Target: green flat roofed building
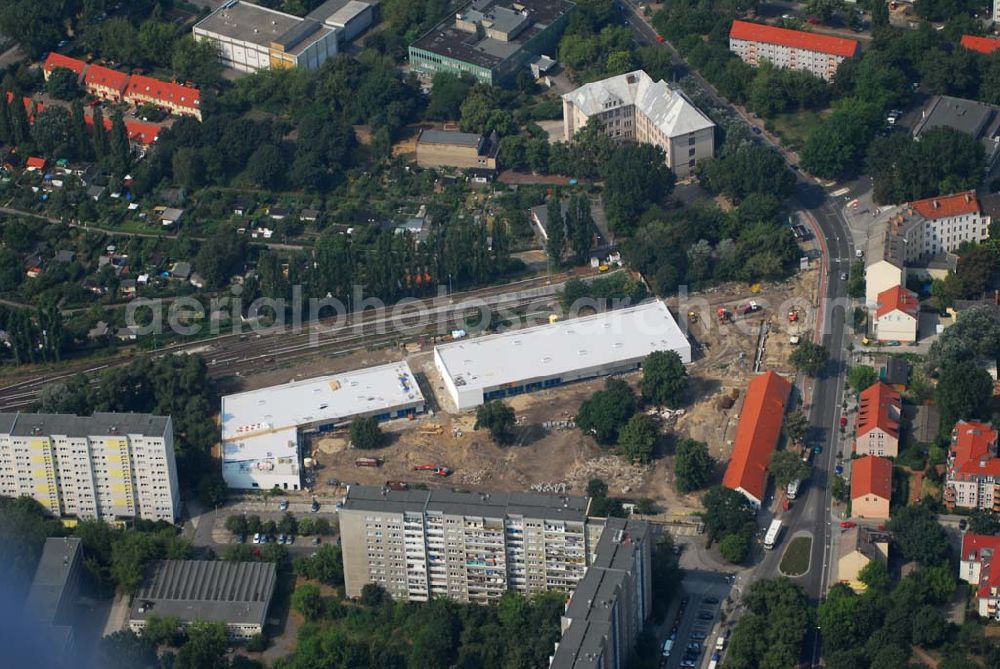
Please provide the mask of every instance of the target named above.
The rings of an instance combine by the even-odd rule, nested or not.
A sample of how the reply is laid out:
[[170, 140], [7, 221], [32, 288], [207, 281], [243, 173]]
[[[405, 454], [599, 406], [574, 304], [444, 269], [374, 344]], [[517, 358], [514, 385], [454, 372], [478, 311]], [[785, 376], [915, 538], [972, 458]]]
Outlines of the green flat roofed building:
[[526, 68], [540, 56], [554, 53], [575, 4], [567, 0], [475, 0], [438, 24], [409, 47], [409, 57], [412, 68], [419, 73], [431, 76], [438, 72], [469, 73], [485, 84], [498, 85], [514, 77], [519, 69]]

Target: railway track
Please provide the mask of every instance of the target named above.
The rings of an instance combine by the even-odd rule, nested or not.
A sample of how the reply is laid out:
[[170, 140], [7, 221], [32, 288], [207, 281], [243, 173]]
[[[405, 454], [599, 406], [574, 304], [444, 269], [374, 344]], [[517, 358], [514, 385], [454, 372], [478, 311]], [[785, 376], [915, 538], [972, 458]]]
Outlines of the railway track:
[[[410, 302], [405, 309], [389, 308], [389, 317], [370, 310], [353, 316], [338, 326], [333, 318], [303, 324], [301, 332], [289, 333], [281, 329], [253, 334], [231, 333], [187, 343], [171, 344], [157, 350], [154, 355], [198, 353], [207, 359], [209, 376], [220, 378], [277, 368], [289, 360], [316, 355], [335, 356], [379, 347], [429, 334], [445, 334], [455, 327], [464, 327], [466, 316], [486, 308], [519, 311], [531, 305], [551, 302], [566, 280], [581, 273], [569, 272], [549, 277], [540, 277], [488, 288]], [[82, 365], [20, 380], [0, 388], [0, 410], [24, 410], [32, 404], [45, 386], [80, 374], [91, 375], [112, 368], [126, 365], [133, 359], [130, 354], [98, 364]]]

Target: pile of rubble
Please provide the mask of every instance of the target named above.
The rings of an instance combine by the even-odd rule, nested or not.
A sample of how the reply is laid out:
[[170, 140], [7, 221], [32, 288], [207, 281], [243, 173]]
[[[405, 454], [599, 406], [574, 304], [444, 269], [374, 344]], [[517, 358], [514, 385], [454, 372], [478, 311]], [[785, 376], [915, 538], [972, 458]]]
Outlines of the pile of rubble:
[[608, 484], [610, 491], [626, 493], [642, 486], [648, 468], [631, 464], [615, 456], [605, 456], [578, 464], [567, 474], [567, 481], [573, 489], [585, 490], [588, 480], [595, 478], [600, 478]]

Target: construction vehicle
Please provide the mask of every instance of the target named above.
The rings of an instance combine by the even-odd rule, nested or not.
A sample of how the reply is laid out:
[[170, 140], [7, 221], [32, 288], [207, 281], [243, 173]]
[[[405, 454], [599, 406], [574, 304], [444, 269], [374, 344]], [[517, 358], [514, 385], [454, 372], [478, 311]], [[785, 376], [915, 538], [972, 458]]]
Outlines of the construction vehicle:
[[366, 457], [362, 457], [355, 460], [355, 466], [360, 467], [381, 467], [384, 463], [383, 459], [379, 458]]
[[731, 320], [731, 315], [729, 311], [723, 307], [719, 307], [716, 312], [718, 320], [721, 324], [730, 320]]
[[423, 464], [413, 467], [414, 471], [434, 471], [438, 469], [438, 465], [434, 464]]
[[698, 321], [698, 314], [694, 311], [689, 311], [688, 315], [689, 321], [689, 322], [694, 323]]
[[443, 434], [444, 429], [443, 426], [436, 424], [425, 424], [420, 426], [419, 431], [421, 435], [438, 435]]
[[447, 477], [452, 474], [452, 470], [447, 467], [440, 467], [434, 470], [434, 475], [440, 477]]
[[609, 265], [605, 264], [600, 264], [598, 267], [598, 271], [601, 273], [605, 273], [609, 271]]
[[797, 322], [799, 319], [799, 314], [797, 309], [789, 310], [788, 317], [788, 321], [791, 323]]
[[394, 481], [390, 480], [385, 483], [386, 487], [394, 491], [405, 491], [409, 489], [409, 485], [405, 482], [399, 481]]

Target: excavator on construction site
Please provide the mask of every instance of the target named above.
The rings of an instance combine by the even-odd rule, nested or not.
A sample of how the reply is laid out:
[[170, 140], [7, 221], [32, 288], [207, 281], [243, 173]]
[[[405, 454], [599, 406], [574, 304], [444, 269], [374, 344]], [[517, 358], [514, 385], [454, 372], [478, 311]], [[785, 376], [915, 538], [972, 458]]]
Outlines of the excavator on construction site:
[[414, 471], [431, 471], [435, 476], [444, 477], [450, 476], [452, 474], [452, 470], [447, 467], [434, 464], [422, 464], [414, 467]]

